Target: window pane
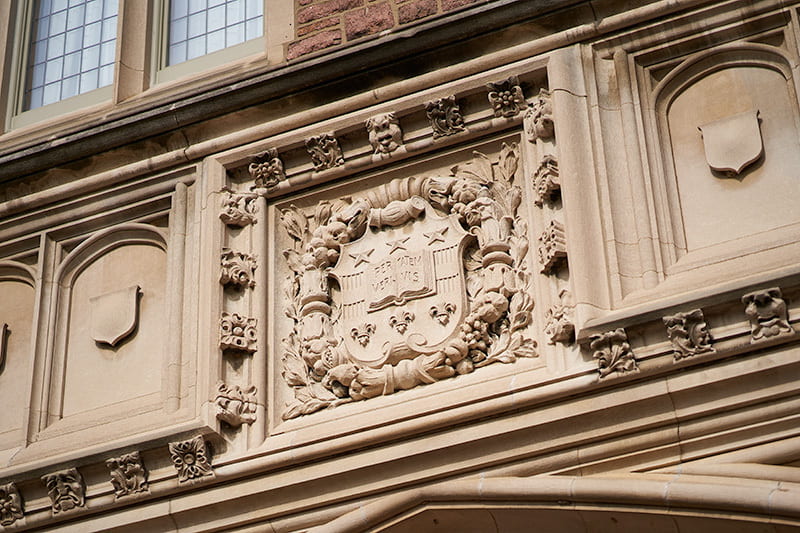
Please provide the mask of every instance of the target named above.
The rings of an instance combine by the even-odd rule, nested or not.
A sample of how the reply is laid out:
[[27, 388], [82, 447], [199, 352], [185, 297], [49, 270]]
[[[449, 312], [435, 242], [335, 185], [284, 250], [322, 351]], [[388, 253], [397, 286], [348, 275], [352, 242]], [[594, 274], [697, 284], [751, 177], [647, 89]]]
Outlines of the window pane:
[[34, 9], [35, 17], [31, 34], [37, 36], [37, 40], [31, 44], [24, 99], [25, 109], [31, 109], [98, 88], [112, 83], [115, 55], [118, 0], [38, 0]]
[[172, 65], [243, 42], [263, 35], [263, 0], [170, 0], [170, 13], [168, 53], [168, 64]]

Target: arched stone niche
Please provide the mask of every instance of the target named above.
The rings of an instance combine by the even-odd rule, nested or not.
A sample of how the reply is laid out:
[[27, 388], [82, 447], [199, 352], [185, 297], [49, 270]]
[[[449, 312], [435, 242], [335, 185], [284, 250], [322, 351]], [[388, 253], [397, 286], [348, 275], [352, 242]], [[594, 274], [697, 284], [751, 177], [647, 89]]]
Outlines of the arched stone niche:
[[97, 232], [67, 255], [56, 272], [57, 297], [50, 380], [47, 425], [66, 425], [71, 430], [105, 420], [118, 420], [129, 413], [159, 409], [162, 402], [162, 382], [165, 371], [166, 308], [167, 242], [162, 230], [148, 225], [131, 223]]
[[31, 343], [33, 330], [33, 320], [35, 301], [34, 271], [26, 265], [13, 261], [0, 261], [0, 407], [0, 450], [12, 448], [19, 444], [25, 411], [30, 394], [29, 388], [29, 379], [32, 357]]
[[[670, 216], [678, 257], [728, 242], [748, 240], [739, 244], [757, 249], [768, 240], [773, 239], [769, 232], [800, 222], [797, 200], [800, 195], [800, 130], [798, 124], [798, 101], [789, 60], [781, 50], [770, 46], [750, 43], [739, 43], [696, 54], [678, 65], [655, 89], [655, 101], [660, 134]], [[720, 170], [721, 166], [734, 171]]]

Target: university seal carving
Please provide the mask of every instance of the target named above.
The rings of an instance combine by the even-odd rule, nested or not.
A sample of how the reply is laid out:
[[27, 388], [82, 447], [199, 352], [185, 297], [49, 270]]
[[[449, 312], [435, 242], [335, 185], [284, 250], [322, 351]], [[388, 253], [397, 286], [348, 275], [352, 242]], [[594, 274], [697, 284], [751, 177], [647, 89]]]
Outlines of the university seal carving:
[[282, 211], [281, 221], [294, 246], [283, 252], [289, 267], [286, 314], [293, 322], [292, 332], [284, 340], [283, 379], [294, 392], [294, 400], [287, 405], [284, 420], [343, 403], [387, 394], [446, 379], [498, 361], [507, 363], [536, 355], [535, 343], [527, 334], [533, 307], [526, 224], [517, 214], [522, 192], [515, 182], [518, 163], [517, 146], [504, 144], [496, 163], [477, 151], [472, 161], [453, 168], [450, 176], [399, 179], [366, 192], [363, 198], [345, 198], [332, 202], [320, 202], [312, 212], [292, 206]]

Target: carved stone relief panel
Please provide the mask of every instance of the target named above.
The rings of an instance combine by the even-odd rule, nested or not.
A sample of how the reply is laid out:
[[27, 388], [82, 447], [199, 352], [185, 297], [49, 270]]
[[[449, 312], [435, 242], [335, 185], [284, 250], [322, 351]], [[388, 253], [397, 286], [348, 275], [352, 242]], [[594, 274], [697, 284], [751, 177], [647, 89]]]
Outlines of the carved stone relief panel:
[[369, 139], [375, 155], [384, 156], [388, 155], [395, 151], [403, 144], [402, 133], [399, 122], [394, 113], [384, 113], [372, 117], [367, 120], [365, 125], [368, 133]]
[[254, 353], [257, 349], [257, 329], [256, 331], [257, 319], [243, 316], [237, 313], [223, 313], [220, 323], [220, 349], [235, 352]]
[[181, 483], [193, 481], [208, 477], [214, 477], [211, 461], [211, 451], [209, 445], [202, 435], [198, 435], [193, 438], [185, 441], [171, 442], [168, 446], [171, 459], [178, 474], [178, 481]]
[[606, 377], [613, 373], [623, 374], [638, 371], [638, 367], [634, 355], [628, 342], [627, 335], [623, 327], [618, 329], [601, 334], [590, 336], [590, 349], [593, 350], [593, 358], [597, 361], [599, 374], [601, 379]]
[[434, 138], [452, 135], [466, 130], [461, 112], [457, 102], [455, 96], [449, 96], [425, 103], [426, 114], [432, 129]]
[[139, 298], [141, 294], [141, 289], [137, 284], [126, 288], [104, 293], [88, 298], [91, 310], [91, 335], [93, 340], [101, 346], [105, 345], [113, 347], [131, 335], [138, 325], [139, 313]]
[[23, 501], [14, 482], [0, 485], [0, 525], [9, 526], [13, 524], [18, 520], [22, 519], [24, 515], [23, 508]]
[[85, 488], [82, 476], [75, 467], [59, 471], [44, 475], [41, 479], [45, 485], [51, 501], [53, 515], [77, 508], [84, 507], [85, 503]]
[[539, 166], [535, 172], [533, 178], [533, 185], [535, 193], [534, 204], [540, 207], [547, 202], [552, 202], [554, 198], [558, 196], [560, 192], [561, 186], [557, 159], [551, 155], [547, 155], [542, 158]]
[[223, 248], [221, 256], [221, 261], [220, 284], [232, 287], [239, 289], [251, 288], [255, 286], [255, 271], [257, 267], [256, 259], [252, 255]]
[[217, 408], [217, 418], [233, 427], [238, 427], [244, 424], [252, 424], [256, 419], [256, 399], [255, 394], [256, 390], [255, 385], [243, 390], [238, 386], [229, 386], [222, 382], [217, 385], [217, 395], [215, 399], [215, 403]]
[[106, 464], [110, 471], [111, 481], [115, 491], [115, 497], [118, 498], [137, 493], [148, 492], [149, 488], [148, 481], [148, 473], [137, 450], [117, 457], [106, 460]]
[[283, 162], [279, 157], [276, 149], [272, 148], [251, 157], [251, 161], [248, 168], [250, 175], [254, 182], [254, 189], [269, 189], [273, 188], [286, 179]]
[[663, 321], [667, 329], [668, 336], [675, 351], [674, 356], [675, 360], [703, 353], [713, 352], [712, 341], [702, 310], [695, 310], [664, 317]]
[[546, 229], [539, 238], [540, 244], [538, 250], [539, 258], [541, 265], [541, 272], [548, 274], [554, 272], [567, 258], [566, 239], [563, 226], [558, 220], [551, 220]]
[[338, 140], [333, 133], [324, 133], [307, 139], [306, 138], [305, 144], [313, 163], [315, 171], [320, 171], [336, 167], [344, 164], [344, 158]]
[[574, 340], [574, 331], [573, 316], [574, 306], [570, 292], [568, 289], [562, 289], [559, 294], [559, 302], [548, 309], [545, 315], [545, 333], [549, 338], [549, 344], [555, 344], [556, 342], [569, 343]]
[[534, 142], [538, 139], [547, 140], [551, 140], [555, 134], [552, 107], [552, 102], [550, 92], [545, 89], [541, 89], [539, 94], [530, 106], [526, 112], [526, 134], [529, 142]]
[[255, 222], [256, 218], [256, 204], [255, 200], [258, 195], [246, 193], [234, 193], [227, 190], [223, 190], [222, 203], [222, 209], [219, 216], [222, 221], [229, 226], [240, 227], [244, 227]]
[[751, 329], [751, 342], [756, 342], [778, 336], [794, 334], [794, 330], [789, 323], [786, 303], [782, 297], [781, 288], [774, 287], [768, 289], [747, 293], [742, 298], [742, 302], [745, 306], [745, 313], [750, 321]]
[[291, 331], [283, 340], [282, 377], [295, 396], [282, 414], [285, 420], [346, 402], [371, 398], [443, 380], [497, 362], [511, 363], [518, 358], [536, 356], [536, 344], [528, 331], [533, 305], [531, 273], [527, 263], [527, 224], [518, 212], [522, 196], [517, 176], [519, 156], [516, 144], [503, 144], [495, 159], [476, 152], [473, 159], [453, 167], [450, 176], [400, 178], [365, 192], [363, 197], [316, 202], [316, 207], [305, 210], [292, 206], [281, 210], [281, 222], [291, 247], [284, 252], [289, 273], [284, 311], [292, 323]]
[[503, 81], [486, 84], [488, 91], [488, 98], [495, 116], [498, 117], [513, 118], [527, 107], [521, 87], [517, 76], [512, 76]]

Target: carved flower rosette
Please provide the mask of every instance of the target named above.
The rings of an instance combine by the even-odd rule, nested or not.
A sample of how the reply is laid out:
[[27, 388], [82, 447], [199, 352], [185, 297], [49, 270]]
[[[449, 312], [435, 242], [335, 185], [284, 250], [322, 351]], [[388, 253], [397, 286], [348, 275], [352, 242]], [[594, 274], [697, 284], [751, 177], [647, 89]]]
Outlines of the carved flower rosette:
[[527, 335], [534, 304], [528, 262], [527, 223], [517, 214], [523, 193], [516, 182], [519, 157], [517, 144], [503, 144], [496, 162], [476, 151], [470, 162], [453, 167], [449, 176], [398, 179], [365, 192], [363, 197], [319, 202], [313, 212], [292, 206], [281, 211], [281, 222], [293, 245], [283, 253], [290, 271], [286, 285], [286, 313], [293, 326], [283, 341], [282, 376], [295, 395], [282, 415], [286, 420], [346, 402], [361, 400], [440, 381], [496, 362], [511, 363], [520, 357], [536, 357], [536, 343]]

